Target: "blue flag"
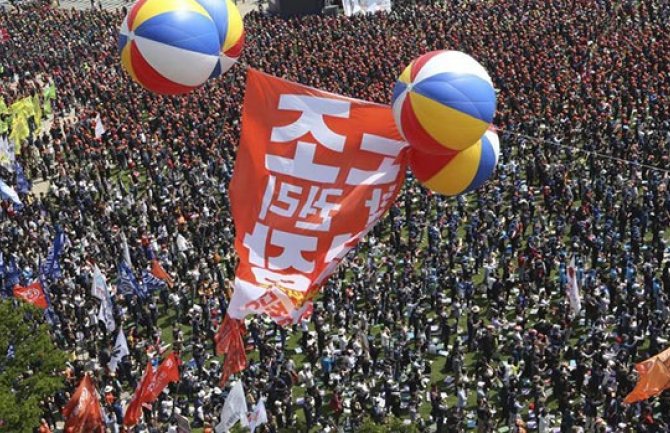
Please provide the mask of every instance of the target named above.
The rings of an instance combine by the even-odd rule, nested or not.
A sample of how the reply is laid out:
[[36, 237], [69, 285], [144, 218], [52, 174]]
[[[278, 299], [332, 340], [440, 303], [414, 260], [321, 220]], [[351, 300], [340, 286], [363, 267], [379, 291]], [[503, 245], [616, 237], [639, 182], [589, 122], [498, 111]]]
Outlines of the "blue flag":
[[42, 275], [46, 278], [57, 279], [62, 276], [62, 272], [59, 261], [66, 239], [65, 235], [61, 228], [57, 225], [56, 230], [56, 235], [51, 249], [44, 264], [43, 265], [41, 271]]
[[4, 200], [9, 200], [13, 202], [15, 206], [22, 207], [22, 203], [18, 195], [15, 190], [4, 181], [5, 180], [0, 179], [0, 197]]
[[5, 276], [5, 268], [4, 253], [0, 251], [0, 278], [4, 278]]
[[147, 260], [151, 261], [157, 258], [155, 253], [152, 247], [150, 245], [145, 248], [145, 252]]
[[26, 177], [23, 169], [18, 160], [15, 164], [15, 169], [17, 186], [17, 190], [19, 194], [28, 194], [32, 189], [32, 184]]
[[46, 320], [49, 325], [54, 326], [58, 321], [52, 305], [49, 293], [47, 282], [40, 275], [39, 280], [41, 285], [47, 302], [47, 308], [45, 311], [45, 316]]
[[14, 257], [12, 257], [9, 262], [9, 265], [6, 270], [6, 277], [5, 284], [6, 288], [11, 289], [16, 285], [20, 283], [20, 271], [17, 266]]
[[142, 274], [142, 283], [146, 291], [151, 292], [155, 292], [153, 291], [159, 290], [167, 284], [164, 281], [156, 277], [145, 269]]
[[121, 294], [126, 295], [135, 294], [141, 298], [145, 298], [148, 294], [145, 288], [141, 287], [129, 266], [125, 261], [121, 261], [118, 266], [117, 287]]

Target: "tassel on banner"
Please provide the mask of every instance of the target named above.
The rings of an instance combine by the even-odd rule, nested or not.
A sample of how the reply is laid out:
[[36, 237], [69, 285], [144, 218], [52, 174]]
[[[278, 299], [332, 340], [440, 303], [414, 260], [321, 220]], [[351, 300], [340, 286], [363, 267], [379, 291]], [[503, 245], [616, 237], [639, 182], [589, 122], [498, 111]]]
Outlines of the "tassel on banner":
[[233, 319], [226, 315], [215, 337], [216, 349], [217, 355], [225, 354], [225, 358], [220, 382], [220, 386], [224, 386], [228, 380], [233, 374], [241, 372], [246, 368], [247, 360], [243, 337], [246, 332], [246, 329], [241, 321]]

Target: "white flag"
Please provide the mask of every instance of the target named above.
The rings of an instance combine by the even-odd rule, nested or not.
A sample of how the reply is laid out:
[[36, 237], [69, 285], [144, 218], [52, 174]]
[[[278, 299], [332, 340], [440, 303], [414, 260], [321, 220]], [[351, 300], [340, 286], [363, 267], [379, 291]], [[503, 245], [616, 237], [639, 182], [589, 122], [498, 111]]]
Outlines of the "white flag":
[[577, 316], [581, 310], [581, 300], [577, 278], [575, 262], [575, 258], [573, 256], [568, 267], [567, 272], [568, 281], [567, 294], [570, 304], [573, 316]]
[[242, 426], [248, 426], [247, 414], [248, 410], [245, 396], [243, 388], [242, 381], [238, 381], [233, 386], [226, 400], [221, 413], [221, 421], [215, 428], [216, 433], [225, 433], [229, 431], [239, 420]]
[[101, 120], [100, 114], [97, 114], [95, 121], [95, 138], [98, 139], [102, 137], [102, 135], [104, 135], [106, 131], [103, 124]]
[[253, 411], [249, 417], [249, 428], [252, 433], [254, 433], [257, 427], [264, 424], [268, 422], [267, 414], [263, 399], [260, 399], [255, 406]]
[[113, 307], [111, 303], [111, 299], [112, 298], [108, 297], [102, 300], [99, 311], [98, 316], [98, 320], [104, 322], [107, 332], [113, 332], [116, 328], [116, 326], [113, 314]]
[[122, 358], [130, 353], [128, 348], [126, 339], [122, 328], [121, 330], [120, 328], [113, 351], [112, 357], [108, 365], [111, 372], [115, 372], [118, 364], [122, 359]]
[[97, 265], [94, 265], [93, 276], [93, 280], [91, 292], [92, 296], [93, 296], [100, 300], [105, 300], [109, 295], [108, 291], [105, 277], [102, 273]]
[[22, 204], [18, 195], [15, 190], [2, 180], [0, 178], [0, 197], [3, 199], [7, 199], [11, 200], [15, 204], [20, 205]]
[[125, 232], [121, 231], [120, 235], [122, 243], [122, 247], [123, 257], [125, 261], [128, 265], [130, 269], [133, 269], [133, 265], [132, 263], [126, 236], [125, 237]]
[[6, 168], [8, 171], [13, 172], [14, 168], [15, 156], [14, 148], [6, 137], [2, 137], [0, 140], [0, 165]]
[[14, 171], [14, 167], [16, 160], [16, 147], [13, 140], [11, 141], [10, 141], [6, 139], [5, 142], [8, 160], [10, 165], [8, 168], [9, 171], [12, 172]]
[[105, 276], [100, 270], [97, 265], [94, 265], [93, 280], [91, 291], [92, 296], [98, 298], [101, 302], [100, 308], [98, 314], [98, 320], [104, 322], [107, 330], [107, 332], [113, 332], [116, 328], [113, 312], [113, 307]]

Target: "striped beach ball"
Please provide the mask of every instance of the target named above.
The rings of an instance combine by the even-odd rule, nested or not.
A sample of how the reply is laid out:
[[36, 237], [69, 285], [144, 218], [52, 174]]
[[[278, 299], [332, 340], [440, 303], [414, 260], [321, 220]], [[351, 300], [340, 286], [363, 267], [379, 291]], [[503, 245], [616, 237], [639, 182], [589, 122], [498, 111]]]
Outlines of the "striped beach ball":
[[[203, 84], [210, 78], [219, 75], [231, 66], [240, 53], [243, 42], [242, 22], [236, 7], [228, 0], [220, 0], [217, 5], [213, 0], [201, 3], [195, 0], [138, 0], [129, 11], [122, 25], [119, 38], [122, 66], [133, 79], [148, 90], [161, 94], [169, 95], [186, 93]], [[221, 31], [226, 32], [222, 37]]]
[[426, 54], [413, 61], [403, 72], [396, 83], [393, 98], [393, 110], [397, 126], [402, 134], [412, 147], [425, 153], [441, 155], [450, 154], [465, 149], [473, 144], [482, 136], [493, 120], [496, 106], [496, 94], [491, 80], [487, 72], [478, 62], [468, 55], [457, 51], [435, 51]]
[[215, 22], [219, 36], [220, 52], [220, 60], [219, 64], [211, 76], [216, 77], [226, 72], [233, 66], [240, 56], [244, 45], [244, 34], [243, 21], [238, 9], [231, 0], [198, 0]]
[[433, 155], [422, 152], [414, 148], [410, 148], [409, 157], [410, 167], [418, 181], [431, 190], [444, 195], [451, 196], [461, 195], [481, 187], [491, 176], [498, 162], [500, 148], [498, 135], [493, 130], [487, 130], [480, 140], [473, 145], [452, 155]]

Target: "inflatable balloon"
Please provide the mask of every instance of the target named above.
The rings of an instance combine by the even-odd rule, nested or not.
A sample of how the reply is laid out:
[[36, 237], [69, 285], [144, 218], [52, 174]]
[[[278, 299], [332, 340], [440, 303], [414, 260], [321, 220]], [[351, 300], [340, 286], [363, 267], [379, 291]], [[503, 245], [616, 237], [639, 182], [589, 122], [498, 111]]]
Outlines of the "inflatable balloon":
[[241, 54], [244, 43], [244, 31], [242, 18], [235, 4], [230, 0], [198, 0], [215, 22], [218, 31], [221, 55], [219, 64], [210, 77], [216, 77], [228, 71], [235, 63]]
[[433, 155], [424, 153], [414, 148], [410, 148], [409, 157], [410, 167], [418, 181], [428, 188], [438, 193], [449, 196], [464, 194], [480, 187], [489, 179], [495, 168], [499, 157], [499, 140], [497, 135], [493, 130], [488, 130], [477, 143], [453, 155]]
[[496, 97], [492, 82], [487, 72], [478, 62], [468, 55], [457, 51], [434, 51], [417, 58], [403, 72], [396, 83], [393, 98], [393, 110], [397, 126], [405, 138], [413, 148], [425, 153], [440, 155], [448, 155], [467, 148], [477, 141], [484, 133], [493, 120], [496, 106]]
[[169, 95], [186, 93], [201, 85], [210, 78], [217, 76], [229, 69], [239, 56], [243, 43], [243, 31], [242, 22], [239, 12], [230, 0], [138, 0], [132, 7], [123, 22], [120, 34], [119, 45], [123, 67], [134, 80], [147, 89], [156, 93]]

